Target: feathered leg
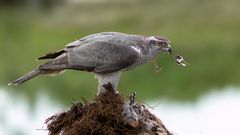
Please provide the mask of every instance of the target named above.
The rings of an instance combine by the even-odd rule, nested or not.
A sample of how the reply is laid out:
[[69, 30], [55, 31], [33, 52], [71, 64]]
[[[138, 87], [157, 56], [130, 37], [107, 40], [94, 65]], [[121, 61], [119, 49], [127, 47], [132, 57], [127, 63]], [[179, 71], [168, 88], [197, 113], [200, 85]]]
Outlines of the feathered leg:
[[104, 85], [108, 85], [110, 83], [112, 87], [112, 88], [116, 93], [118, 92], [117, 87], [118, 83], [120, 79], [120, 74], [122, 73], [118, 72], [112, 72], [114, 73], [100, 74], [96, 74], [96, 75], [98, 79], [99, 84], [98, 87], [98, 91], [97, 95], [98, 95], [103, 92], [106, 92], [106, 88], [105, 90]]

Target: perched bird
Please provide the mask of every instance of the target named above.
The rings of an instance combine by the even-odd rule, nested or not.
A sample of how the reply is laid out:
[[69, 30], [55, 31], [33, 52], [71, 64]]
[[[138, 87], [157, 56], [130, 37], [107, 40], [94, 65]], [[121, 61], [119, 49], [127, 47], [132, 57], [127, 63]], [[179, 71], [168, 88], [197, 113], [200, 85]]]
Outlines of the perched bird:
[[98, 79], [99, 84], [98, 89], [98, 93], [105, 91], [103, 86], [110, 83], [115, 91], [117, 92], [117, 86], [120, 79], [121, 72], [129, 70], [135, 68], [148, 62], [156, 56], [161, 52], [166, 52], [171, 53], [172, 49], [171, 48], [170, 42], [167, 38], [160, 36], [144, 36], [128, 34], [116, 32], [101, 32], [103, 33], [98, 33], [87, 36], [66, 45], [64, 49], [51, 53], [49, 53], [37, 59], [40, 60], [49, 59], [48, 61], [25, 75], [8, 84], [18, 85], [27, 81], [39, 75], [52, 74], [56, 74], [68, 69], [78, 70], [92, 72], [95, 74]]

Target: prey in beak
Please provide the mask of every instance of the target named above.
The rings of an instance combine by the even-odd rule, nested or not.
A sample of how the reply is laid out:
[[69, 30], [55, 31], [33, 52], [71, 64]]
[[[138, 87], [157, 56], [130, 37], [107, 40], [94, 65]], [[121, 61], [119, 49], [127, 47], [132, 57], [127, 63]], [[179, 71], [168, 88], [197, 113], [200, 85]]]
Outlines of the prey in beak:
[[188, 65], [190, 64], [188, 63], [184, 60], [183, 56], [177, 55], [176, 56], [176, 63], [181, 66], [186, 67]]

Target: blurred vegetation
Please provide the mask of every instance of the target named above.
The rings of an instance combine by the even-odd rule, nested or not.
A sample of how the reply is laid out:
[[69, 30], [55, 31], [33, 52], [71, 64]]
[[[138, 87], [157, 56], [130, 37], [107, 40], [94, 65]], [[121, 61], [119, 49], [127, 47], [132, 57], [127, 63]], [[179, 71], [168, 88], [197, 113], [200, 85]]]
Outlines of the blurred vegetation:
[[[35, 58], [48, 52], [57, 50], [62, 48], [68, 43], [85, 36], [91, 34], [104, 31], [115, 31], [145, 35], [163, 35], [171, 39], [173, 48], [176, 52], [182, 54], [191, 65], [186, 68], [179, 67], [175, 64], [174, 57], [166, 54], [161, 54], [157, 60], [162, 67], [162, 71], [156, 74], [154, 64], [149, 64], [137, 69], [123, 74], [119, 87], [120, 91], [126, 94], [136, 91], [140, 99], [165, 98], [180, 101], [193, 101], [199, 96], [207, 92], [213, 88], [218, 88], [230, 85], [239, 86], [240, 82], [240, 62], [239, 64], [240, 50], [240, 16], [239, 0], [184, 0], [180, 1], [176, 0], [134, 0], [130, 1], [124, 0], [100, 1], [89, 2], [85, 1], [77, 3], [68, 2], [57, 6], [50, 7], [51, 11], [44, 8], [36, 8], [28, 5], [16, 6], [10, 6], [2, 5], [0, 11], [0, 39], [1, 43], [0, 48], [1, 52], [0, 57], [0, 86], [7, 87], [8, 82], [13, 80], [34, 68], [42, 62], [35, 62]], [[79, 97], [85, 97], [90, 98], [96, 93], [97, 83], [92, 74], [75, 71], [67, 71], [65, 74], [54, 77], [39, 77], [20, 86], [14, 87], [11, 86], [11, 92], [21, 94], [26, 94], [30, 101], [34, 101], [35, 97], [38, 93], [43, 91], [49, 93], [51, 97], [64, 103], [68, 103], [73, 99], [79, 99]]]

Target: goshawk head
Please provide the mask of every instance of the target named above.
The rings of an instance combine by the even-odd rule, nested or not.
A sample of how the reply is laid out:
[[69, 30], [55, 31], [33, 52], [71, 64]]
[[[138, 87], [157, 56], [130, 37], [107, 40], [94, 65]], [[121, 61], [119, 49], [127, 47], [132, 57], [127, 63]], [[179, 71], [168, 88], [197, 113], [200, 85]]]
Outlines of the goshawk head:
[[153, 47], [158, 50], [160, 52], [167, 52], [171, 54], [172, 53], [172, 49], [170, 44], [171, 44], [170, 40], [167, 39], [167, 38], [160, 36], [151, 36], [147, 38], [148, 41], [151, 46], [155, 46]]

